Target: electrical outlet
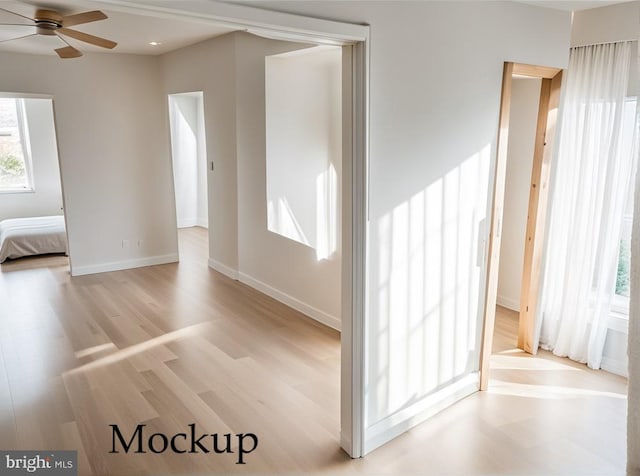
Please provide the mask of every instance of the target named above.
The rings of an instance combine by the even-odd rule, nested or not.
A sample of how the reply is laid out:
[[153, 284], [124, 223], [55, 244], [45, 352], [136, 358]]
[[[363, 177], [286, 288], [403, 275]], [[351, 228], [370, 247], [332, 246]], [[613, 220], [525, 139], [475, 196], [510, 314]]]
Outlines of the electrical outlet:
[[124, 249], [129, 248], [129, 240], [123, 239], [122, 242], [122, 248]]

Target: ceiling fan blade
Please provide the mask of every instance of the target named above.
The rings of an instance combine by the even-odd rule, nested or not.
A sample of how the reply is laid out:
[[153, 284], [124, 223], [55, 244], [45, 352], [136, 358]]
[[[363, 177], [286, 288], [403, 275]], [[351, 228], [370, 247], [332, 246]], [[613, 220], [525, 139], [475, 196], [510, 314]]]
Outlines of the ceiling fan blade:
[[37, 33], [33, 33], [31, 34], [30, 34], [14, 38], [4, 39], [6, 40], [0, 40], [0, 43], [17, 40], [33, 36], [37, 36]]
[[95, 36], [85, 33], [63, 27], [56, 30], [56, 33], [70, 37], [75, 39], [81, 41], [97, 46], [110, 49], [114, 48], [117, 44], [116, 42]]
[[78, 50], [75, 48], [71, 46], [67, 46], [61, 48], [55, 49], [55, 51], [58, 55], [60, 58], [65, 59], [81, 57], [82, 53]]
[[31, 21], [35, 21], [34, 19], [14, 12], [0, 7], [0, 11], [2, 11], [21, 17], [27, 19]]
[[37, 25], [17, 24], [7, 23], [0, 23], [0, 26], [16, 26], [33, 27], [37, 27]]
[[63, 17], [63, 26], [67, 27], [82, 24], [103, 20], [108, 18], [106, 14], [101, 11], [90, 11], [88, 12], [80, 13], [67, 16]]

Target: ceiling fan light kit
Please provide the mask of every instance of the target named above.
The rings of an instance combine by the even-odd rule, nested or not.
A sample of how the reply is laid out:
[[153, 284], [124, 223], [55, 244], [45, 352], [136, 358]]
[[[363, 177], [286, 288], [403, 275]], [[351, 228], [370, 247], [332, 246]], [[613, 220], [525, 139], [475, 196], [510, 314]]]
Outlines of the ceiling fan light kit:
[[[10, 13], [31, 21], [33, 25], [25, 24], [21, 24], [17, 26], [36, 27], [36, 33], [16, 38], [13, 39], [16, 40], [36, 35], [56, 36], [66, 43], [66, 46], [53, 50], [63, 59], [76, 58], [82, 56], [82, 52], [70, 44], [65, 37], [73, 38], [75, 40], [84, 42], [96, 46], [108, 49], [114, 48], [117, 43], [107, 39], [99, 37], [68, 28], [71, 26], [84, 24], [106, 19], [109, 17], [101, 11], [91, 11], [64, 16], [55, 11], [46, 9], [38, 9], [32, 18], [1, 8], [0, 10]], [[16, 24], [4, 24], [14, 26]]]

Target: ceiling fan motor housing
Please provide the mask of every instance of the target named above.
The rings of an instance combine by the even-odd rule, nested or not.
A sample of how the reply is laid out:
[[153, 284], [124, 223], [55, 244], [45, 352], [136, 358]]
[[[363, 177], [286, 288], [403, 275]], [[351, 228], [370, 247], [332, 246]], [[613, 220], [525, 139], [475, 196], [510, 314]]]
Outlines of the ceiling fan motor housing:
[[36, 11], [34, 18], [37, 28], [37, 33], [44, 35], [54, 35], [56, 30], [63, 26], [63, 18], [61, 15], [54, 11], [40, 9]]
[[103, 38], [69, 28], [70, 26], [81, 25], [107, 19], [107, 15], [99, 10], [89, 11], [67, 15], [62, 15], [56, 11], [45, 9], [37, 9], [33, 18], [17, 13], [5, 9], [0, 6], [0, 10], [16, 15], [28, 20], [32, 20], [35, 24], [26, 26], [35, 26], [37, 32], [12, 39], [19, 40], [17, 39], [26, 38], [38, 35], [56, 36], [67, 45], [54, 50], [61, 59], [74, 58], [82, 57], [82, 52], [70, 44], [65, 38], [66, 37], [102, 48], [113, 49], [117, 44], [116, 42]]

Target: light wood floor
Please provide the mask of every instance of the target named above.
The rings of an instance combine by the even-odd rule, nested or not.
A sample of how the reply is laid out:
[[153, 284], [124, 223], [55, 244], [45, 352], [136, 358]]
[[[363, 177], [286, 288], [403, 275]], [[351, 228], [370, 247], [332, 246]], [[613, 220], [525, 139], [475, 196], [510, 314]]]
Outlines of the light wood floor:
[[[180, 231], [181, 263], [81, 277], [69, 278], [65, 257], [18, 260], [0, 267], [0, 449], [78, 449], [81, 475], [253, 473], [460, 474], [587, 474], [600, 475], [625, 473], [626, 380], [601, 372], [543, 353], [535, 359], [514, 350], [516, 317], [502, 309], [498, 314], [490, 390], [471, 396], [362, 459], [351, 460], [339, 450], [339, 334], [245, 286], [224, 277], [207, 267], [206, 235], [202, 229], [189, 229]], [[196, 423], [200, 430], [212, 433], [254, 432], [260, 437], [260, 448], [246, 457], [247, 465], [236, 465], [233, 455], [111, 454], [110, 423], [130, 432], [137, 423], [145, 423], [148, 430], [169, 433], [184, 431], [188, 423]]]

